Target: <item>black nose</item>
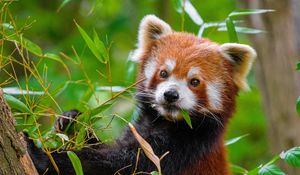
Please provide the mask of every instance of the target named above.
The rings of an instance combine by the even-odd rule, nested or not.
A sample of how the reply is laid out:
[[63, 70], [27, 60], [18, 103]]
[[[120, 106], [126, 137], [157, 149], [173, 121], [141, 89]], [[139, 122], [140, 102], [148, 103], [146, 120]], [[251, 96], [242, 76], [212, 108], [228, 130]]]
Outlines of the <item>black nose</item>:
[[164, 98], [167, 102], [171, 103], [177, 101], [179, 99], [179, 95], [176, 89], [171, 89], [165, 92], [164, 93]]

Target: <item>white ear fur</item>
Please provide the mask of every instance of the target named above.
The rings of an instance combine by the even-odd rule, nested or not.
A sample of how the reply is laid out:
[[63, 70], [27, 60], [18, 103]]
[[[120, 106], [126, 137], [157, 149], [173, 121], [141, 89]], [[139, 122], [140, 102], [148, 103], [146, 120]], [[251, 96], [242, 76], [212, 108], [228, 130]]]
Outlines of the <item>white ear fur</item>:
[[145, 48], [148, 45], [152, 42], [166, 35], [171, 33], [172, 31], [171, 27], [165, 22], [154, 15], [146, 15], [142, 20], [140, 24], [138, 35], [138, 40], [137, 49], [132, 53], [131, 58], [131, 59], [138, 62]]
[[249, 88], [246, 78], [251, 68], [255, 58], [256, 58], [256, 51], [251, 47], [247, 45], [234, 43], [227, 43], [220, 46], [220, 52], [223, 56], [234, 64], [234, 78], [233, 76], [234, 81], [239, 88], [243, 90], [248, 90]]

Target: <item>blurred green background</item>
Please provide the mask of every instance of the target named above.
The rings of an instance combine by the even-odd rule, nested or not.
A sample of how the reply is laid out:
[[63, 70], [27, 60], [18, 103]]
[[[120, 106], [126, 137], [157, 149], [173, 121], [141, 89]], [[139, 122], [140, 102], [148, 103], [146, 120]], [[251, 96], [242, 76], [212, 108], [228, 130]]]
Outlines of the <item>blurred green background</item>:
[[[37, 67], [40, 72], [47, 72], [47, 80], [51, 85], [50, 90], [60, 86], [67, 81], [79, 81], [87, 78], [97, 86], [104, 86], [108, 85], [119, 86], [128, 86], [133, 82], [125, 77], [128, 73], [128, 65], [127, 60], [129, 52], [135, 48], [139, 22], [146, 14], [155, 14], [170, 24], [176, 30], [181, 30], [181, 17], [174, 8], [171, 1], [166, 0], [71, 0], [59, 9], [64, 0], [19, 0], [11, 3], [9, 9], [19, 27], [29, 24], [23, 31], [23, 35], [41, 47], [44, 52], [50, 52], [59, 55], [68, 55], [63, 58], [71, 73], [70, 78], [61, 63], [46, 59], [30, 56], [31, 60], [37, 63]], [[262, 109], [259, 91], [257, 90], [253, 73], [251, 73], [249, 80], [252, 90], [248, 92], [241, 92], [238, 97], [238, 105], [236, 114], [232, 119], [227, 132], [227, 139], [246, 134], [250, 134], [238, 142], [228, 147], [230, 161], [249, 169], [267, 161], [270, 157], [266, 135], [266, 123]], [[192, 2], [205, 22], [218, 22], [224, 20], [230, 12], [236, 9], [236, 2], [232, 0], [193, 0]], [[109, 81], [98, 72], [106, 73], [108, 68], [97, 60], [87, 47], [74, 22], [75, 21], [91, 36], [94, 28], [101, 40], [110, 47], [111, 81]], [[63, 111], [76, 108], [84, 111], [86, 104], [82, 104], [82, 99], [88, 91], [88, 84], [79, 82], [69, 84], [55, 99]], [[118, 115], [130, 119], [133, 109], [134, 102], [125, 94], [111, 110], [118, 111]], [[227, 32], [220, 32], [213, 28], [204, 33], [205, 37], [220, 43], [228, 42]], [[124, 123], [116, 119], [113, 123], [111, 128], [107, 129], [106, 134], [100, 136], [106, 139], [118, 136]], [[108, 92], [98, 91], [95, 99], [91, 97], [88, 101], [88, 105], [95, 106], [100, 103], [96, 99], [103, 101], [111, 96]], [[192, 22], [189, 17], [185, 15], [185, 31], [197, 34], [199, 27]], [[14, 67], [20, 82], [20, 86], [25, 88], [26, 80], [22, 66], [15, 64]], [[6, 71], [0, 70], [0, 85], [9, 78], [10, 66], [5, 66]], [[29, 90], [43, 90], [35, 79], [29, 79]], [[76, 58], [72, 46], [82, 60], [82, 66], [73, 62]], [[247, 36], [239, 35], [241, 43], [248, 43]], [[54, 107], [49, 100], [41, 100], [45, 106]], [[3, 87], [13, 87], [18, 85], [12, 81]], [[13, 47], [8, 44], [5, 51], [8, 55]], [[15, 58], [20, 59], [16, 53]], [[57, 113], [59, 109], [53, 108]]]

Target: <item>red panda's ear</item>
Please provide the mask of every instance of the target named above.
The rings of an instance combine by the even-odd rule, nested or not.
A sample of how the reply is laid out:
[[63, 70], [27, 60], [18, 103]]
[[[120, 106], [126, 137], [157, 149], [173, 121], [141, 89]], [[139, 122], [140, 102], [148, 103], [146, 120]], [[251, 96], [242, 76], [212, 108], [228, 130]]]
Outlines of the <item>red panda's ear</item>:
[[247, 76], [252, 66], [253, 62], [256, 57], [256, 51], [251, 47], [247, 45], [241, 44], [231, 43], [227, 43], [220, 46], [220, 51], [223, 56], [227, 59], [233, 63], [234, 67], [234, 78], [233, 76], [234, 81], [238, 87], [240, 89], [244, 90], [248, 90], [249, 88], [246, 80], [246, 76]]
[[131, 59], [138, 61], [139, 61], [141, 55], [145, 48], [146, 47], [154, 41], [159, 39], [164, 36], [171, 33], [172, 31], [171, 27], [165, 22], [154, 15], [146, 15], [142, 20], [140, 24], [138, 35], [138, 37], [137, 50], [135, 50], [132, 56], [133, 58]]

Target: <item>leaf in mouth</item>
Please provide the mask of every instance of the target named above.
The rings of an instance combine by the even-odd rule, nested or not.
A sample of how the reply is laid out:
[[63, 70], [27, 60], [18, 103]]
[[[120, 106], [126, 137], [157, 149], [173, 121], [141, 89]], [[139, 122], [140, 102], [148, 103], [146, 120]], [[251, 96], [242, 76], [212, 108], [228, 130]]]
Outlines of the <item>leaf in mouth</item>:
[[189, 117], [189, 112], [186, 110], [182, 110], [181, 113], [183, 117], [186, 122], [190, 127], [192, 130], [192, 125], [190, 115]]

